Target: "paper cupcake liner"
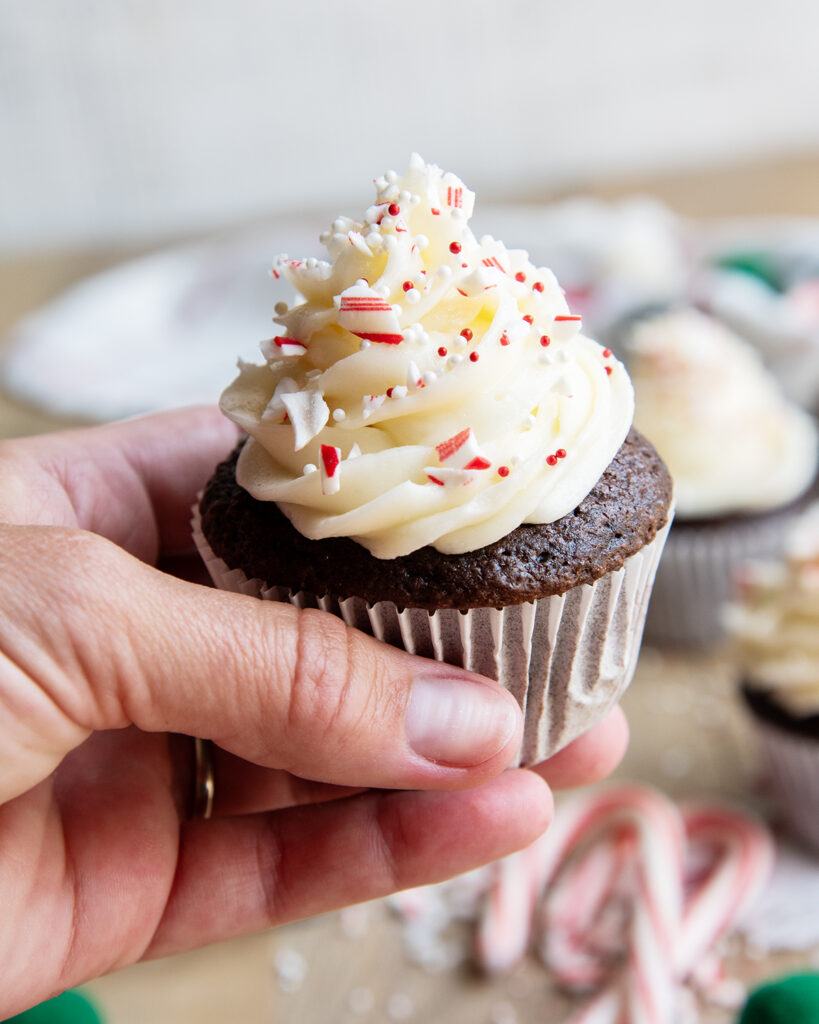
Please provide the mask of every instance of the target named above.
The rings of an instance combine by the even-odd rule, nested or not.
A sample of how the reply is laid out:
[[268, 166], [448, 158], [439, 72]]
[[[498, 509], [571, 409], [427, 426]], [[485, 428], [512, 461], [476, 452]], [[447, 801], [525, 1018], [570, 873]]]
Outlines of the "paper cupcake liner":
[[748, 561], [776, 557], [781, 551], [789, 517], [784, 514], [760, 519], [736, 520], [713, 526], [678, 525], [671, 530], [654, 584], [645, 627], [645, 642], [662, 646], [675, 646], [693, 649], [706, 649], [719, 643], [723, 636], [722, 607], [732, 597], [734, 576], [738, 568]]
[[794, 835], [819, 855], [819, 743], [807, 737], [796, 735], [754, 717], [754, 722], [765, 762], [768, 780], [778, 813]]
[[345, 623], [408, 652], [436, 659], [498, 680], [516, 697], [524, 713], [524, 733], [517, 763], [528, 766], [546, 759], [601, 720], [621, 696], [633, 677], [651, 588], [669, 526], [626, 561], [623, 567], [590, 584], [579, 585], [563, 594], [500, 609], [484, 607], [469, 610], [400, 608], [387, 600], [371, 604], [357, 597], [343, 599], [270, 585], [230, 567], [212, 551], [201, 530], [199, 514], [195, 508], [193, 524], [194, 539], [217, 588], [307, 608], [318, 608], [342, 618]]

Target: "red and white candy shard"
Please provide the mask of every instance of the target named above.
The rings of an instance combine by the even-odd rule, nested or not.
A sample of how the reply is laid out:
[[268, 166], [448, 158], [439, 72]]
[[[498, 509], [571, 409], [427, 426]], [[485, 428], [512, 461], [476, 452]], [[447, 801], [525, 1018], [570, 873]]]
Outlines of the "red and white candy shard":
[[547, 331], [553, 342], [564, 342], [569, 341], [578, 334], [581, 326], [582, 319], [581, 315], [568, 314], [555, 317], [551, 326]]
[[459, 487], [464, 486], [472, 482], [475, 478], [475, 473], [466, 469], [439, 467], [425, 467], [425, 472], [430, 482], [443, 487]]
[[341, 448], [323, 444], [320, 447], [320, 467], [322, 487], [322, 493], [327, 495], [337, 493], [340, 487]]
[[270, 339], [266, 339], [260, 343], [260, 349], [265, 359], [269, 361], [284, 357], [293, 357], [300, 356], [306, 353], [307, 349], [305, 345], [295, 339], [283, 336], [277, 336]]
[[441, 200], [444, 207], [462, 211], [465, 220], [471, 218], [474, 208], [475, 193], [465, 187], [459, 178], [450, 172], [443, 174], [441, 185]]
[[408, 363], [407, 378], [407, 387], [410, 391], [414, 391], [422, 387], [423, 387], [423, 378], [420, 370], [413, 360]]
[[303, 390], [290, 393], [283, 393], [280, 398], [286, 409], [294, 431], [294, 450], [299, 451], [323, 429], [329, 418], [330, 411], [321, 394], [314, 390]]
[[283, 399], [283, 395], [295, 393], [299, 390], [296, 382], [292, 378], [285, 377], [278, 382], [271, 398], [264, 410], [261, 416], [262, 421], [272, 421], [282, 422], [288, 413]]
[[386, 394], [374, 394], [372, 395], [365, 395], [362, 399], [362, 410], [365, 416], [367, 416], [379, 408], [386, 400]]
[[340, 326], [364, 340], [377, 343], [390, 344], [400, 344], [403, 339], [398, 319], [390, 303], [368, 286], [356, 284], [347, 289], [334, 299], [338, 309], [338, 321]]
[[492, 462], [483, 456], [471, 428], [467, 427], [452, 437], [436, 446], [436, 451], [441, 463], [446, 463], [448, 468], [464, 470], [484, 470], [490, 468]]
[[360, 251], [367, 256], [371, 256], [372, 252], [363, 235], [360, 231], [350, 231], [348, 234], [348, 239], [351, 244]]

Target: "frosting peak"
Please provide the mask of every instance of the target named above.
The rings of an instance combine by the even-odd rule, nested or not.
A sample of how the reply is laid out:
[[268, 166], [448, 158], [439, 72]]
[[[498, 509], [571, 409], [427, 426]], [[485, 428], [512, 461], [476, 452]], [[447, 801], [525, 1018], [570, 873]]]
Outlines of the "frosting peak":
[[579, 333], [580, 317], [571, 313], [551, 271], [533, 265], [523, 250], [510, 250], [489, 235], [477, 240], [468, 226], [475, 196], [457, 177], [414, 156], [404, 176], [391, 172], [376, 180], [376, 199], [360, 221], [340, 216], [322, 236], [329, 260], [277, 258], [272, 273], [291, 282], [302, 300], [291, 307], [276, 305], [280, 333], [261, 344], [264, 365], [241, 365], [238, 379], [222, 394], [222, 410], [251, 435], [237, 466], [237, 481], [259, 500], [275, 500], [301, 533], [312, 539], [348, 535], [382, 558], [397, 557], [429, 544], [446, 553], [461, 553], [493, 543], [524, 522], [549, 523], [571, 511], [592, 488], [626, 437], [633, 414], [633, 395], [627, 374], [610, 352]]
[[637, 398], [635, 424], [657, 448], [674, 478], [678, 519], [692, 519], [725, 514], [756, 512], [787, 505], [809, 488], [817, 468], [817, 434], [812, 418], [784, 398], [777, 385], [749, 344], [717, 321], [691, 308], [666, 312], [637, 323], [628, 342], [628, 363]]
[[745, 676], [754, 685], [773, 694], [777, 700], [798, 717], [819, 714], [819, 504], [813, 504], [794, 524], [787, 542], [784, 561], [772, 563], [757, 563], [744, 567], [737, 580], [738, 595], [736, 601], [726, 609], [726, 623], [737, 644]]

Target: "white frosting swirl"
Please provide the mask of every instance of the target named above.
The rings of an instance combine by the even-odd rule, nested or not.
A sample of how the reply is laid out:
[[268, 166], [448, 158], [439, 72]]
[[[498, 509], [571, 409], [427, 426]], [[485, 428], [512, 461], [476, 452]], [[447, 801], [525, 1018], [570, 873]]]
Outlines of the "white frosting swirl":
[[811, 417], [786, 400], [752, 348], [726, 327], [692, 308], [663, 314], [638, 323], [628, 342], [627, 360], [636, 395], [635, 425], [652, 441], [667, 464], [674, 481], [678, 519], [693, 519], [725, 514], [757, 512], [786, 505], [806, 491], [817, 473], [817, 432]]
[[797, 522], [789, 539], [784, 563], [751, 565], [745, 568], [738, 579], [739, 599], [726, 610], [726, 623], [737, 644], [744, 674], [755, 685], [769, 692], [797, 717], [819, 714], [819, 504], [814, 504]]
[[277, 259], [273, 274], [289, 279], [304, 300], [275, 317], [283, 333], [263, 344], [264, 365], [241, 365], [239, 376], [221, 397], [224, 412], [251, 435], [238, 461], [237, 481], [259, 500], [275, 500], [300, 532], [311, 539], [350, 536], [381, 558], [398, 557], [428, 544], [445, 553], [462, 553], [498, 540], [523, 523], [547, 523], [567, 514], [588, 494], [626, 437], [633, 415], [633, 392], [625, 369], [603, 347], [579, 334], [580, 318], [571, 314], [552, 272], [534, 267], [523, 250], [508, 250], [489, 235], [477, 240], [467, 226], [475, 197], [457, 178], [415, 156], [402, 179], [392, 171], [376, 182], [377, 198], [361, 222], [339, 217], [322, 239], [331, 261]]

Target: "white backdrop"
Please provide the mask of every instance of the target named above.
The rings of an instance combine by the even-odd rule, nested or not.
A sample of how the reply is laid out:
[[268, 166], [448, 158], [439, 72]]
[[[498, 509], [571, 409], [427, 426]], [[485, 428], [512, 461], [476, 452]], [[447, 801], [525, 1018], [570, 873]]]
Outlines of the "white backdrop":
[[412, 4], [373, 0], [326, 0], [0, 0], [0, 249], [10, 252], [47, 246], [159, 238], [277, 212], [318, 206], [357, 214], [370, 201], [370, 179], [391, 166], [403, 167], [412, 149], [460, 174], [482, 199], [531, 198], [548, 187], [629, 172], [702, 165], [739, 156], [809, 148], [819, 143], [819, 6], [811, 0], [685, 0], [560, 0], [413, 0]]

